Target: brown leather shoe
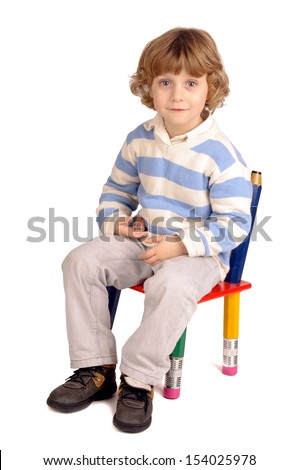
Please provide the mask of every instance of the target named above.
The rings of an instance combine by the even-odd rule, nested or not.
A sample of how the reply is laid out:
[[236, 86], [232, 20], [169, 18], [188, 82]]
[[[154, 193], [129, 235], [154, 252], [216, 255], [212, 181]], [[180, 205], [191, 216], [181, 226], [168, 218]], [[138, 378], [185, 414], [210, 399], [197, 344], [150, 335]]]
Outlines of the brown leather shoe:
[[93, 401], [106, 399], [112, 397], [117, 389], [115, 371], [115, 365], [107, 366], [99, 366], [77, 369], [72, 376], [67, 379], [66, 382], [52, 391], [47, 400], [48, 405], [58, 411], [67, 413], [81, 410], [89, 406]]
[[140, 432], [146, 430], [151, 425], [152, 403], [154, 392], [153, 386], [140, 383], [129, 377], [121, 375], [121, 381], [119, 389], [117, 407], [113, 420], [113, 424], [120, 430], [125, 432], [134, 433]]

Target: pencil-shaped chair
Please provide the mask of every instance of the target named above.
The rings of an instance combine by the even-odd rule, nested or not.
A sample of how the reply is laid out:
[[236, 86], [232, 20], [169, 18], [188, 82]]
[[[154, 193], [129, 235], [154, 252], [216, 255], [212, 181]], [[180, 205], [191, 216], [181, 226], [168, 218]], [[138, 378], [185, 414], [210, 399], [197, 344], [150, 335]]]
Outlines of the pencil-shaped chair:
[[[223, 359], [222, 372], [227, 375], [236, 375], [238, 367], [238, 348], [239, 326], [240, 292], [251, 288], [251, 283], [241, 279], [253, 227], [262, 187], [262, 180], [260, 172], [254, 171], [251, 174], [251, 179], [253, 186], [253, 191], [251, 207], [251, 211], [252, 219], [250, 231], [245, 240], [235, 249], [232, 252], [230, 260], [230, 270], [227, 275], [225, 281], [221, 282], [214, 287], [211, 292], [197, 302], [201, 303], [224, 296], [223, 344]], [[185, 330], [170, 356], [170, 368], [165, 377], [164, 397], [173, 399], [180, 397], [181, 380], [186, 337], [186, 330]], [[113, 324], [114, 319], [120, 294], [120, 291], [111, 286], [108, 287], [109, 299], [109, 307], [111, 318], [111, 329]], [[130, 287], [134, 290], [144, 293], [143, 284]]]
[[[202, 298], [198, 303], [201, 303], [215, 298], [224, 297], [223, 337], [223, 359], [222, 372], [227, 375], [236, 375], [238, 367], [238, 349], [239, 327], [240, 292], [251, 288], [251, 283], [241, 280], [251, 235], [253, 227], [262, 187], [262, 180], [260, 172], [253, 171], [251, 175], [251, 179], [253, 186], [253, 191], [251, 207], [251, 211], [252, 219], [250, 231], [244, 242], [232, 251], [230, 262], [230, 270], [226, 277], [225, 281], [220, 283], [214, 287], [210, 293]], [[181, 379], [183, 362], [186, 332], [186, 330], [183, 335], [179, 340], [173, 352], [170, 356], [170, 369], [166, 375], [165, 379], [164, 396], [167, 398], [178, 398], [180, 394]], [[176, 354], [179, 350], [180, 354]]]

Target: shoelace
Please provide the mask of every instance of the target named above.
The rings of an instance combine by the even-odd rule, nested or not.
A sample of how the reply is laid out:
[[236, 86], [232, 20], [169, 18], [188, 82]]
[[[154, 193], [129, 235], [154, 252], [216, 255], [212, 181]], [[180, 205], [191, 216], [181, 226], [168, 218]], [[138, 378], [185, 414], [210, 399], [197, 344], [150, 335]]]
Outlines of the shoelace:
[[124, 383], [123, 392], [121, 397], [122, 399], [126, 398], [135, 400], [142, 401], [145, 403], [145, 412], [147, 411], [148, 403], [148, 392], [145, 390], [135, 388], [131, 387]]
[[65, 380], [76, 382], [79, 382], [81, 385], [86, 386], [86, 384], [83, 379], [86, 378], [90, 378], [95, 377], [95, 374], [94, 373], [96, 369], [92, 368], [87, 368], [89, 369], [78, 369], [74, 371], [74, 374], [73, 374]]

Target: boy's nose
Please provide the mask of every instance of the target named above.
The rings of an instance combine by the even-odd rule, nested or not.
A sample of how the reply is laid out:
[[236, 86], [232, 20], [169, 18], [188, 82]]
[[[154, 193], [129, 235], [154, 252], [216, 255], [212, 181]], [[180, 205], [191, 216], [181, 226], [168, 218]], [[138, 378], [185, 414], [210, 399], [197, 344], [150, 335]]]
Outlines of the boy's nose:
[[181, 87], [175, 86], [174, 88], [173, 86], [171, 100], [174, 101], [182, 101], [183, 99], [183, 89], [182, 91]]

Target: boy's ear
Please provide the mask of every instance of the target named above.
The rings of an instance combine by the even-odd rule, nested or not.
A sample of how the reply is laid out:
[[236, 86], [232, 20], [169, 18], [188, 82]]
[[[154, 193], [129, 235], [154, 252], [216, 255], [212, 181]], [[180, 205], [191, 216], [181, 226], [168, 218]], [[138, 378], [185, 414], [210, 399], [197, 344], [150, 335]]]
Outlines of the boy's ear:
[[207, 119], [209, 115], [209, 111], [207, 107], [207, 103], [205, 107], [202, 111], [200, 115], [203, 120], [206, 120]]

